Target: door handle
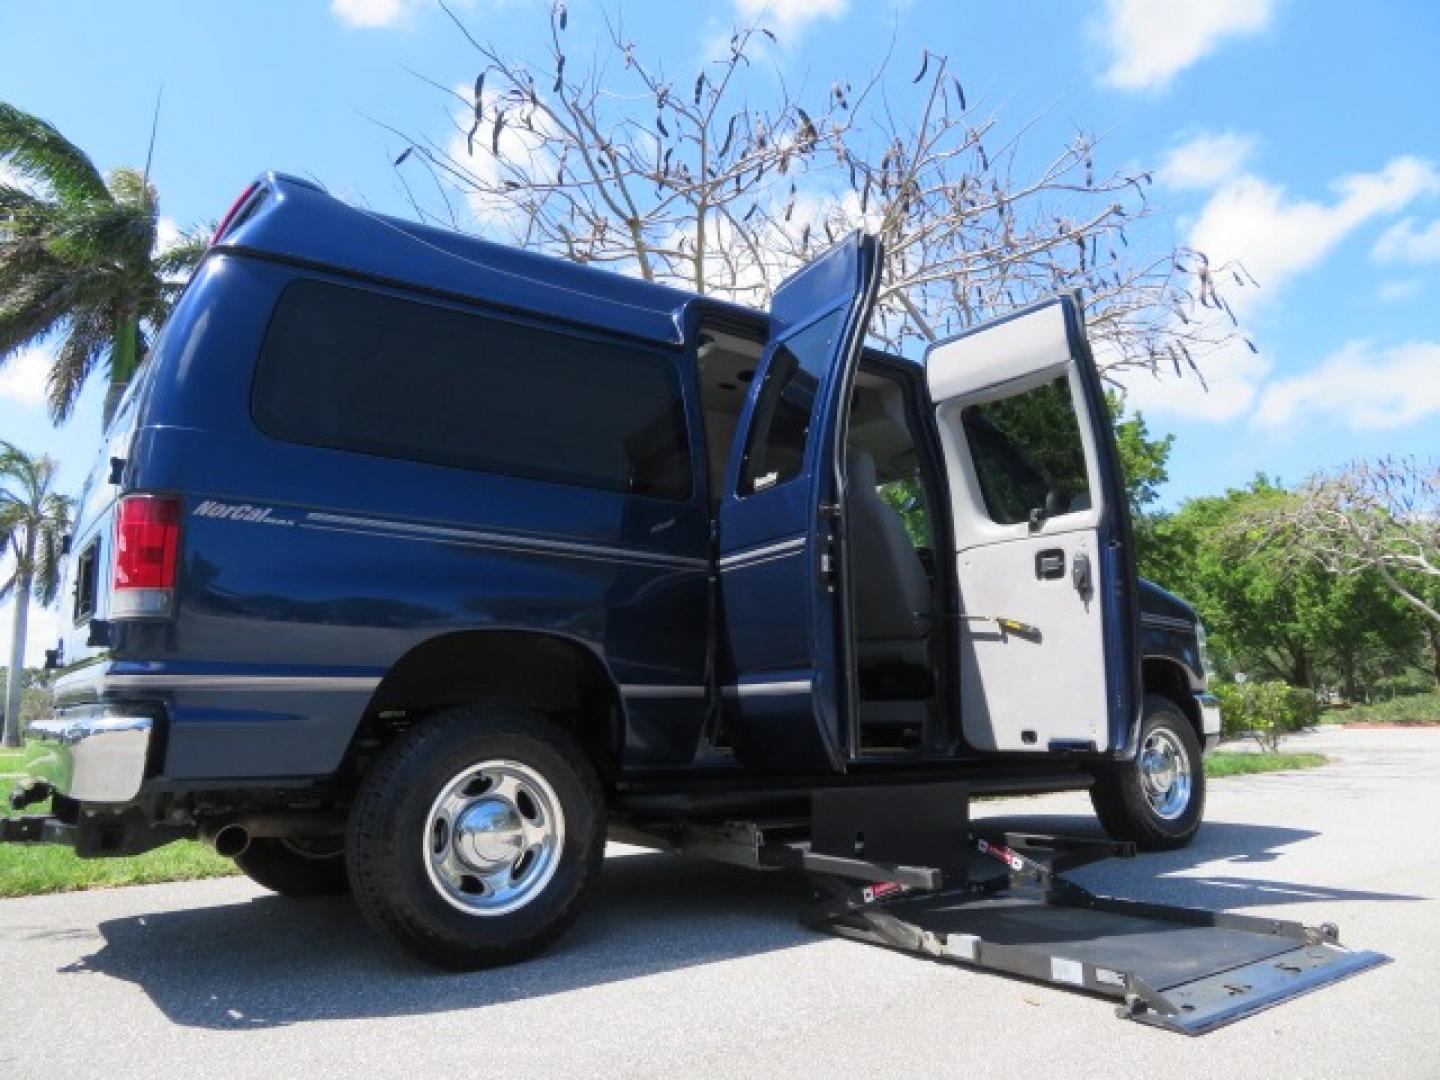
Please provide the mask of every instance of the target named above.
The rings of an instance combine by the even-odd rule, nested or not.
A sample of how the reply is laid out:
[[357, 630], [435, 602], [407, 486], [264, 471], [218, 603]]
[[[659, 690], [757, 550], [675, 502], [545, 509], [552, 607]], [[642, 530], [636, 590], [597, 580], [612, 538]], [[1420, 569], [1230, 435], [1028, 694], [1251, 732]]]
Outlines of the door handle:
[[1063, 550], [1058, 548], [1041, 550], [1035, 555], [1035, 571], [1037, 579], [1044, 580], [1051, 580], [1063, 578], [1065, 571], [1065, 555]]
[[1072, 582], [1076, 590], [1084, 597], [1089, 597], [1092, 592], [1092, 578], [1091, 565], [1088, 555], [1083, 552], [1078, 552], [1074, 558], [1072, 566]]

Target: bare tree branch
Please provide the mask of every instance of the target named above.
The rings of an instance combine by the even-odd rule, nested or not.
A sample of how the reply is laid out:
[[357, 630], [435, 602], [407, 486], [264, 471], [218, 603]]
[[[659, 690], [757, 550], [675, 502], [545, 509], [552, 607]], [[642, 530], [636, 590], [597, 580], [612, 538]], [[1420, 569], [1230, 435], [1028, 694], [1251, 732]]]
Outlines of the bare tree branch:
[[837, 78], [821, 93], [792, 92], [778, 69], [764, 70], [774, 34], [758, 24], [738, 27], [719, 57], [678, 78], [610, 21], [593, 51], [578, 43], [558, 3], [551, 8], [546, 54], [529, 60], [511, 57], [472, 34], [450, 8], [445, 10], [477, 52], [481, 70], [448, 143], [413, 135], [397, 169], [423, 164], [464, 196], [481, 229], [513, 243], [756, 306], [765, 305], [779, 281], [857, 227], [881, 234], [887, 258], [872, 336], [893, 351], [948, 335], [1057, 292], [1079, 293], [1103, 369], [1161, 368], [1198, 377], [1204, 354], [1236, 333], [1216, 281], [1221, 269], [1245, 285], [1240, 268], [1212, 267], [1203, 254], [1183, 248], [1144, 255], [1130, 252], [1128, 230], [1149, 214], [1146, 173], [1096, 172], [1097, 139], [1080, 133], [1037, 169], [1018, 176], [1019, 145], [1030, 124], [1000, 143], [996, 119], [973, 108], [945, 56], [925, 53], [914, 109], [893, 110], [885, 64], [859, 85]]

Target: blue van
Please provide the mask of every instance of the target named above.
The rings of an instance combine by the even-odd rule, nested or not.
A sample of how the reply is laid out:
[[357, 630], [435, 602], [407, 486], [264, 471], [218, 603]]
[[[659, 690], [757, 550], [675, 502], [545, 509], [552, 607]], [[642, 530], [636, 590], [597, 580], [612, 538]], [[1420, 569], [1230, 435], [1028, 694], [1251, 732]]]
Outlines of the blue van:
[[533, 954], [569, 923], [597, 875], [606, 837], [755, 814], [801, 814], [816, 789], [958, 777], [985, 792], [1089, 789], [1106, 829], [1152, 849], [1188, 843], [1204, 812], [1203, 756], [1219, 735], [1199, 622], [1185, 603], [1137, 579], [1119, 461], [1078, 306], [1062, 297], [931, 347], [923, 365], [865, 347], [883, 267], [878, 239], [858, 233], [788, 279], [763, 312], [348, 207], [304, 180], [267, 174], [239, 198], [118, 411], [84, 491], [68, 558], [64, 637], [55, 651], [57, 719], [31, 727], [47, 770], [16, 794], [20, 804], [52, 796], [52, 811], [6, 824], [6, 839], [69, 842], [83, 856], [129, 855], [185, 836], [206, 838], [260, 884], [296, 897], [350, 889], [369, 919], [423, 959], [466, 969]]

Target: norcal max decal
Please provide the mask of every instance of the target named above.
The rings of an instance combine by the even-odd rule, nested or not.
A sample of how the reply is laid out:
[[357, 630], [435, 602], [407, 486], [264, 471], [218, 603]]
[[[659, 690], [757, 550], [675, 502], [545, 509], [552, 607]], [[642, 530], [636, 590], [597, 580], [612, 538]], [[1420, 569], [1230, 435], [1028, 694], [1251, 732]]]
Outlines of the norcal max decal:
[[205, 500], [192, 511], [192, 516], [261, 524], [292, 526], [296, 524], [295, 519], [276, 515], [272, 508], [255, 506], [250, 504], [233, 504], [210, 500]]

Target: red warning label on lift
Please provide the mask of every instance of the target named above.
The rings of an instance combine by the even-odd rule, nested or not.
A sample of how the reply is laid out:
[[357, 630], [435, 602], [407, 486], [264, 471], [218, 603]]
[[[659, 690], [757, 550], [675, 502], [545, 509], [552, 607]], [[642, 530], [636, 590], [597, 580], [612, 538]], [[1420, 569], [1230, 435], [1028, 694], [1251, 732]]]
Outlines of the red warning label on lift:
[[1003, 845], [992, 843], [982, 838], [977, 840], [977, 849], [983, 854], [987, 854], [1003, 863], [1013, 871], [1020, 872], [1024, 870], [1025, 862], [1020, 855]]

